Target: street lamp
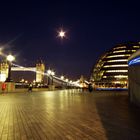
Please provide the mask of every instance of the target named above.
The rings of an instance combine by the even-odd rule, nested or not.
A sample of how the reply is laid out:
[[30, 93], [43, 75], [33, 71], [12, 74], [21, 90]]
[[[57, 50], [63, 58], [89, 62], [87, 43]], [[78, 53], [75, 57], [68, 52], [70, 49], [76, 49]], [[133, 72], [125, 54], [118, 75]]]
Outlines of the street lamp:
[[61, 79], [62, 80], [64, 80], [64, 76], [62, 74]]
[[13, 80], [11, 78], [11, 71], [12, 61], [16, 60], [14, 59], [16, 58], [12, 55], [8, 55], [6, 59], [7, 59], [9, 67], [8, 68], [8, 76], [6, 80], [6, 82], [12, 82]]
[[66, 83], [67, 82], [70, 80], [66, 79]]

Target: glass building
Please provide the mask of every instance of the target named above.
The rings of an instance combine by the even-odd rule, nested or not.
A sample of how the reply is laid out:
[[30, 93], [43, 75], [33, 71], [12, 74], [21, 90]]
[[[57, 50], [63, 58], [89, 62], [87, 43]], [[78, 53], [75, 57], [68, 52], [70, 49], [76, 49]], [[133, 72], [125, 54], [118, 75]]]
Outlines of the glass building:
[[140, 48], [140, 42], [136, 43], [132, 42], [128, 42], [130, 43], [119, 44], [114, 47], [103, 55], [100, 58], [97, 62], [92, 71], [91, 80], [92, 84], [93, 82], [93, 86], [95, 89], [102, 88], [127, 88], [128, 84], [128, 59], [136, 50]]

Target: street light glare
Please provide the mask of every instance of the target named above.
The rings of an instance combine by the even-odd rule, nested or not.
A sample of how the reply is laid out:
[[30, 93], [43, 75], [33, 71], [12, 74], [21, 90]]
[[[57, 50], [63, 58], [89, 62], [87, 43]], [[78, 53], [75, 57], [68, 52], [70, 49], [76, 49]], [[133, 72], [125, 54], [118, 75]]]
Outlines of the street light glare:
[[47, 72], [49, 75], [54, 76], [55, 74], [55, 72], [49, 69]]
[[61, 76], [61, 79], [64, 80], [64, 76]]
[[8, 55], [7, 58], [7, 60], [11, 62], [15, 60], [15, 57], [12, 55]]
[[52, 71], [51, 74], [53, 77], [55, 74], [55, 72]]
[[51, 74], [51, 70], [49, 70], [46, 72], [50, 75]]

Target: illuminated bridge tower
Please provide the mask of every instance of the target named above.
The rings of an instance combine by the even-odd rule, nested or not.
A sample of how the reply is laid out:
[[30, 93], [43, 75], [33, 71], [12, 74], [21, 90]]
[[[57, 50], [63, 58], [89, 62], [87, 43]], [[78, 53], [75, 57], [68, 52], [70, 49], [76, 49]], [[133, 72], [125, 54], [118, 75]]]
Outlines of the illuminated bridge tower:
[[8, 76], [8, 64], [6, 62], [2, 62], [1, 64], [0, 62], [0, 82], [4, 82]]
[[45, 64], [40, 60], [36, 65], [36, 82], [40, 83], [43, 82], [45, 69]]

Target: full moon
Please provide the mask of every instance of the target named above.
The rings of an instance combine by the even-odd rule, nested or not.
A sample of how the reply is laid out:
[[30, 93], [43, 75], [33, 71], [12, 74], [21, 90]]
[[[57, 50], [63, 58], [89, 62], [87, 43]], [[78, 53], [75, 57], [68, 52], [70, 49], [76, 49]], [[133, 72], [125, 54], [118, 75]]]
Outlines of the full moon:
[[66, 31], [65, 33], [62, 29], [58, 34], [59, 37], [64, 38], [65, 36]]

